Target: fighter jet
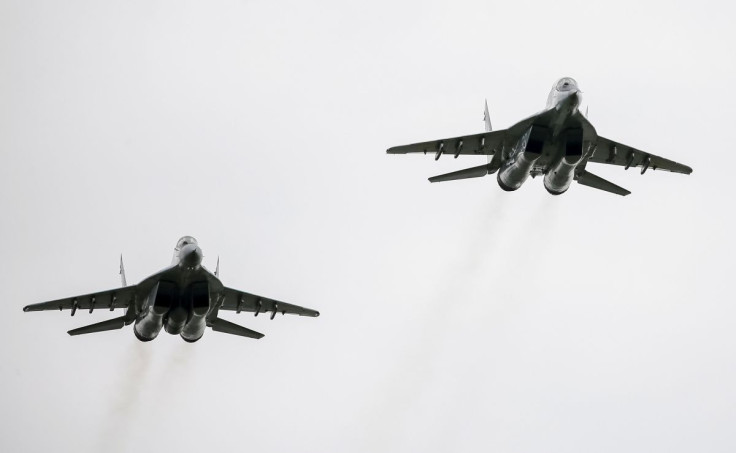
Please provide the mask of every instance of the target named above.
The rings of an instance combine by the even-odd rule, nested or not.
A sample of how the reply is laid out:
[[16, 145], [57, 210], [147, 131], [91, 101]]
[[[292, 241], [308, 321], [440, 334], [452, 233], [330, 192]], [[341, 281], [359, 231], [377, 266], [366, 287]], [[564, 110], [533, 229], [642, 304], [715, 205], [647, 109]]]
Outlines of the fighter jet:
[[488, 155], [487, 164], [429, 178], [429, 182], [437, 182], [480, 177], [497, 172], [497, 182], [504, 191], [516, 191], [529, 177], [544, 176], [544, 185], [549, 194], [558, 195], [564, 193], [574, 181], [587, 186], [624, 196], [631, 192], [589, 172], [586, 167], [589, 162], [622, 166], [627, 170], [631, 167], [640, 167], [642, 175], [649, 169], [691, 174], [692, 168], [600, 136], [584, 114], [578, 110], [582, 97], [576, 81], [568, 77], [557, 80], [549, 94], [546, 109], [504, 130], [492, 131], [487, 103], [485, 107], [485, 133], [450, 138], [394, 147], [387, 150], [388, 154], [424, 153], [434, 153], [436, 161], [444, 154], [453, 155], [455, 159], [460, 155]]
[[253, 312], [256, 317], [261, 313], [269, 312], [272, 321], [277, 313], [316, 317], [320, 315], [318, 311], [290, 304], [225, 287], [219, 279], [219, 258], [215, 273], [209, 272], [202, 264], [202, 251], [194, 237], [185, 236], [177, 241], [171, 266], [147, 278], [137, 285], [127, 286], [122, 260], [120, 264], [121, 288], [30, 305], [23, 308], [23, 312], [51, 310], [71, 310], [72, 317], [80, 309], [88, 309], [90, 314], [96, 309], [125, 309], [123, 316], [69, 331], [70, 336], [119, 329], [134, 323], [133, 331], [139, 340], [145, 342], [155, 339], [162, 328], [172, 335], [179, 334], [186, 342], [195, 342], [203, 336], [206, 326], [215, 331], [257, 339], [262, 338], [262, 334], [217, 317], [220, 310]]

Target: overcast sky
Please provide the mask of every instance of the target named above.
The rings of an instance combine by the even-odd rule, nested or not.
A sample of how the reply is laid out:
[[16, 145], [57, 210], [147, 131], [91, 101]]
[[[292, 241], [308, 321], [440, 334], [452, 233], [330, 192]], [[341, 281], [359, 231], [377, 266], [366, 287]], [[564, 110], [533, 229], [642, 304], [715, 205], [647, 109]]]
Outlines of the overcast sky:
[[[0, 214], [3, 333], [0, 348], [0, 451], [99, 451], [410, 452], [731, 452], [736, 450], [736, 308], [733, 295], [735, 78], [733, 7], [729, 2], [555, 1], [478, 2], [122, 1], [0, 1]], [[589, 165], [587, 169], [632, 191], [624, 198], [575, 184], [564, 196], [551, 197], [537, 178], [511, 194], [501, 191], [493, 177], [431, 185], [426, 177], [482, 164], [484, 157], [387, 156], [389, 146], [482, 132], [483, 100], [488, 99], [494, 128], [504, 128], [543, 108], [551, 85], [563, 75], [576, 78], [599, 134], [694, 167], [692, 176]], [[224, 316], [267, 335], [256, 341], [209, 331], [193, 345], [165, 333], [151, 343], [138, 343], [131, 329], [70, 338], [65, 331], [116, 316], [106, 311], [22, 313], [23, 305], [118, 287], [118, 258], [122, 252], [131, 284], [168, 265], [175, 242], [182, 235], [196, 236], [211, 270], [220, 256], [222, 281], [228, 286], [320, 310], [320, 318]]]

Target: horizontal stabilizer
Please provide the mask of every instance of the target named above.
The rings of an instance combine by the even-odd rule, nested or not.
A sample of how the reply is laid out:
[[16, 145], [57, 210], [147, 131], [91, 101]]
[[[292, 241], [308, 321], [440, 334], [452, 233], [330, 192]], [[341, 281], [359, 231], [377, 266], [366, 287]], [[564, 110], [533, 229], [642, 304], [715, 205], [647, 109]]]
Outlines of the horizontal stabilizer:
[[429, 181], [433, 183], [454, 180], [481, 177], [488, 175], [488, 163], [480, 166], [474, 167], [445, 174], [436, 176], [429, 178]]
[[216, 318], [208, 322], [208, 325], [215, 331], [251, 338], [258, 339], [262, 338], [265, 335], [230, 322], [220, 318]]
[[104, 331], [122, 329], [125, 325], [125, 316], [104, 321], [87, 326], [82, 327], [68, 331], [68, 334], [72, 336], [100, 332]]
[[600, 177], [586, 171], [583, 171], [576, 176], [577, 183], [623, 196], [629, 195], [631, 192]]

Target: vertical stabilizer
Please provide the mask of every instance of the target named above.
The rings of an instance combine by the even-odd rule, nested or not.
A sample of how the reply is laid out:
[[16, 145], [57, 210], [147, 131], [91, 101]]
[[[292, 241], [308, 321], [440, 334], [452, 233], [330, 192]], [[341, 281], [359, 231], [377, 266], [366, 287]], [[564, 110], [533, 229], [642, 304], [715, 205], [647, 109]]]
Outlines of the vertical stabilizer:
[[485, 130], [487, 132], [491, 132], [492, 130], [492, 126], [488, 107], [487, 100], [485, 100], [484, 116]]
[[[491, 123], [489, 110], [487, 100], [487, 98], [484, 103], [484, 118], [485, 132], [491, 132], [492, 130], [492, 125]], [[488, 163], [489, 165], [493, 162], [494, 156], [488, 156]], [[494, 171], [490, 171], [491, 174]], [[496, 165], [499, 166], [501, 165]]]
[[121, 278], [121, 282], [123, 287], [127, 286], [127, 284], [124, 267], [122, 253], [120, 256], [120, 268], [119, 273]]

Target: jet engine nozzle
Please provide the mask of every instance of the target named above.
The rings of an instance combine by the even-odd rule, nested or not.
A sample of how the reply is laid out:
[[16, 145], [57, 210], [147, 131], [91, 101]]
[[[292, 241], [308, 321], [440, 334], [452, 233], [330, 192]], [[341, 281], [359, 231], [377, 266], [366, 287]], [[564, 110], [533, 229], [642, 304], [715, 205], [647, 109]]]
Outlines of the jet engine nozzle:
[[580, 160], [580, 156], [566, 156], [559, 161], [553, 168], [548, 171], [544, 178], [544, 187], [551, 195], [559, 195], [567, 191], [572, 181], [573, 181], [575, 169]]
[[189, 319], [181, 331], [181, 337], [186, 341], [191, 343], [197, 341], [203, 336], [206, 325], [206, 321], [205, 317], [209, 311], [210, 303], [209, 287], [207, 282], [198, 282], [191, 285], [187, 290], [185, 294], [185, 298], [190, 308]]
[[569, 129], [564, 134], [564, 155], [561, 160], [548, 169], [544, 178], [544, 185], [547, 191], [553, 195], [558, 195], [563, 193], [568, 189], [575, 177], [575, 169], [581, 161], [583, 157], [583, 131], [580, 129]]
[[511, 157], [502, 166], [497, 175], [497, 180], [500, 187], [506, 191], [513, 191], [518, 189], [525, 181], [528, 177], [535, 163], [542, 154], [547, 134], [547, 130], [544, 126], [532, 125], [518, 141], [515, 146]]
[[139, 316], [134, 325], [134, 332], [137, 338], [142, 341], [151, 341], [157, 337], [164, 323], [164, 317], [177, 302], [178, 296], [178, 288], [176, 284], [172, 282], [162, 280], [153, 288], [149, 294], [142, 313]]
[[167, 333], [174, 335], [181, 333], [186, 323], [188, 318], [188, 314], [186, 310], [181, 306], [177, 306], [169, 312], [165, 323], [164, 328]]
[[193, 316], [191, 320], [184, 326], [180, 334], [181, 337], [186, 341], [190, 343], [196, 342], [198, 340], [203, 336], [206, 326], [206, 320], [204, 316]]

